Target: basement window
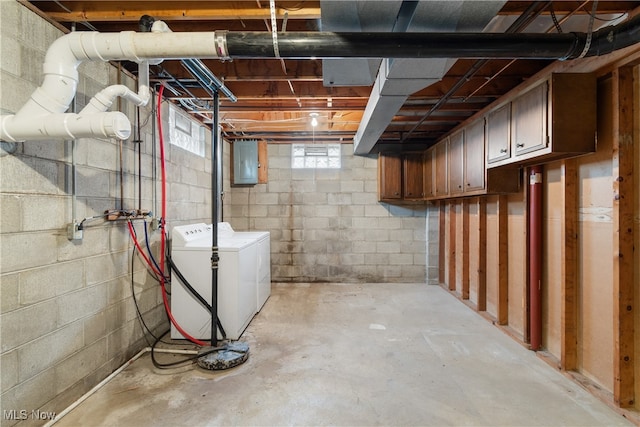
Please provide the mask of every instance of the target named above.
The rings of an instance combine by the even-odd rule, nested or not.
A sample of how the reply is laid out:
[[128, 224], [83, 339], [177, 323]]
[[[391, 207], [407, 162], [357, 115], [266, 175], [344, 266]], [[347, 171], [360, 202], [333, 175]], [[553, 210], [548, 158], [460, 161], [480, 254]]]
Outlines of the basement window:
[[205, 157], [205, 129], [206, 128], [176, 107], [170, 104], [169, 113], [169, 141], [170, 143], [201, 157]]
[[291, 164], [293, 169], [339, 169], [341, 166], [341, 148], [340, 144], [292, 144], [292, 160]]

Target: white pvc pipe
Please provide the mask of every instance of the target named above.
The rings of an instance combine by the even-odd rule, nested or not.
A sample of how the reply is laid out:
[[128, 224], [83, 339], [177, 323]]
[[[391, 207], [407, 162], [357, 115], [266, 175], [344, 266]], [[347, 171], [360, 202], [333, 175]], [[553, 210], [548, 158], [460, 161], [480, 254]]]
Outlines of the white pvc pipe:
[[[151, 351], [151, 347], [146, 347], [121, 366], [106, 378], [66, 408], [60, 413], [56, 414], [55, 418], [46, 423], [43, 427], [50, 427], [57, 423], [61, 419], [107, 384], [126, 368], [128, 367], [136, 360], [146, 353]], [[154, 353], [186, 354], [191, 355], [198, 354], [198, 350], [183, 350], [161, 349], [153, 349]]]
[[25, 115], [7, 115], [1, 117], [2, 140], [14, 142], [29, 140], [71, 139], [95, 137], [100, 138], [116, 138], [126, 140], [131, 134], [131, 123], [123, 112], [105, 112], [101, 113], [84, 115], [76, 114], [50, 114], [37, 117]]
[[148, 87], [146, 88], [147, 92], [146, 96], [139, 94], [137, 94], [124, 85], [113, 85], [104, 89], [95, 95], [80, 113], [80, 115], [94, 114], [99, 112], [103, 112], [110, 108], [117, 97], [120, 97], [131, 102], [137, 106], [145, 106], [149, 100]]
[[[14, 142], [29, 140], [61, 139], [93, 136], [126, 139], [131, 135], [131, 124], [123, 113], [104, 112], [119, 95], [141, 107], [149, 101], [148, 60], [188, 58], [217, 58], [217, 50], [224, 37], [217, 38], [215, 32], [174, 33], [164, 32], [139, 33], [129, 31], [118, 33], [72, 32], [56, 40], [47, 51], [43, 68], [44, 80], [21, 109], [14, 115], [0, 115], [0, 140]], [[125, 87], [112, 86], [99, 93], [79, 115], [71, 114], [64, 118], [58, 115], [66, 112], [76, 93], [78, 81], [77, 65], [86, 60], [129, 60], [141, 63], [140, 76], [144, 76], [137, 94]]]

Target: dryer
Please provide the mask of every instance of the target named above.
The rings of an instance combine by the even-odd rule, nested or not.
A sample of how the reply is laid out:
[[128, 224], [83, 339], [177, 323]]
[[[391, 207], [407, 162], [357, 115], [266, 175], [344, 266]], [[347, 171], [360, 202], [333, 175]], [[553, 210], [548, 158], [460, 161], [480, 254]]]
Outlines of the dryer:
[[256, 313], [260, 311], [269, 297], [271, 292], [271, 273], [270, 250], [270, 233], [267, 231], [234, 231], [231, 225], [227, 222], [220, 222], [218, 225], [218, 237], [220, 240], [225, 239], [250, 239], [255, 241], [257, 245], [257, 263], [256, 294], [257, 302], [256, 309]]

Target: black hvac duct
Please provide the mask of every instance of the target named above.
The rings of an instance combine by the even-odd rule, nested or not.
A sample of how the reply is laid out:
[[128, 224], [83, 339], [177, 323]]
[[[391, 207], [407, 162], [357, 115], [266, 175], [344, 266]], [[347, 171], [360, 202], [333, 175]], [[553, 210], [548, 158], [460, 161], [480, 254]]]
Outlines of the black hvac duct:
[[[368, 33], [292, 32], [278, 33], [277, 38], [279, 56], [283, 58], [483, 58], [573, 59], [583, 56], [593, 56], [605, 54], [640, 42], [640, 14], [622, 24], [600, 29], [589, 38], [587, 33], [533, 34], [475, 33]], [[227, 32], [226, 37], [226, 47], [230, 58], [264, 58], [275, 57], [272, 34], [263, 32]], [[587, 43], [590, 43], [586, 54], [582, 55]]]

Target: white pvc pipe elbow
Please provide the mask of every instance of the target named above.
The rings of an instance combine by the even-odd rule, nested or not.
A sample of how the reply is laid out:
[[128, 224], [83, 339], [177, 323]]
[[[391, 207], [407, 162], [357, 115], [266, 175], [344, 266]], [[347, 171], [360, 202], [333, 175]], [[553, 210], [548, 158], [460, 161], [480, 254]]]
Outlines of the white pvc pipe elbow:
[[[72, 137], [111, 137], [125, 139], [130, 135], [130, 123], [123, 114], [104, 113], [111, 105], [116, 97], [120, 96], [141, 106], [146, 104], [150, 98], [147, 60], [178, 58], [218, 58], [216, 32], [173, 33], [167, 32], [138, 33], [129, 31], [120, 33], [74, 32], [57, 39], [50, 47], [45, 58], [43, 83], [15, 115], [0, 117], [0, 140], [14, 142], [32, 139], [64, 139]], [[78, 81], [77, 65], [86, 60], [130, 60], [141, 63], [141, 78], [138, 94], [123, 86], [112, 86], [100, 92], [80, 114], [59, 115], [67, 111], [76, 93]], [[48, 116], [64, 121], [56, 124]]]
[[[82, 115], [92, 114], [106, 111], [111, 107], [115, 99], [119, 97], [131, 102], [137, 106], [144, 106], [147, 104], [150, 97], [148, 87], [141, 87], [141, 93], [137, 94], [125, 86], [123, 85], [113, 85], [104, 89], [93, 97], [88, 104], [79, 114]], [[146, 90], [146, 96], [144, 93]]]

